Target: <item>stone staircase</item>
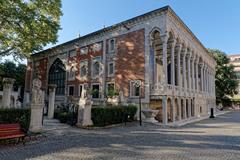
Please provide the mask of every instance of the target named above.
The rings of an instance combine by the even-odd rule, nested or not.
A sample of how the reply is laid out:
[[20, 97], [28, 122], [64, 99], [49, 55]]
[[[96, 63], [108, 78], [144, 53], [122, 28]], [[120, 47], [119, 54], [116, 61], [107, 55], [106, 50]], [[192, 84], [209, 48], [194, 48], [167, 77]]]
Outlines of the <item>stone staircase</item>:
[[49, 135], [63, 135], [64, 133], [64, 131], [69, 130], [71, 127], [72, 129], [72, 127], [66, 124], [62, 123], [60, 123], [60, 121], [56, 119], [49, 119], [46, 117], [44, 117], [43, 126], [43, 132], [44, 132]]

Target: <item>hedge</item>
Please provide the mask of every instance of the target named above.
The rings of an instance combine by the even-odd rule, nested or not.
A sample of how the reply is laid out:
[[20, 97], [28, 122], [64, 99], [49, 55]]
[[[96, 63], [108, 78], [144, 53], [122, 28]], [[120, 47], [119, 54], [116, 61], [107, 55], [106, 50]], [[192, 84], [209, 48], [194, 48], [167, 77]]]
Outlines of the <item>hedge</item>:
[[67, 123], [71, 125], [75, 125], [77, 122], [77, 113], [65, 112], [67, 111], [62, 112], [57, 110], [57, 111], [55, 110], [54, 114], [54, 118], [58, 119], [61, 123]]
[[29, 128], [30, 122], [30, 109], [0, 109], [0, 124], [5, 124], [20, 123], [21, 126], [24, 132], [27, 132]]
[[133, 121], [134, 119], [134, 115], [136, 114], [137, 108], [136, 106], [131, 105], [129, 106], [123, 106], [105, 107], [93, 107], [92, 110], [92, 119], [94, 126], [104, 126], [108, 125], [121, 123], [125, 121], [125, 120], [129, 121]]

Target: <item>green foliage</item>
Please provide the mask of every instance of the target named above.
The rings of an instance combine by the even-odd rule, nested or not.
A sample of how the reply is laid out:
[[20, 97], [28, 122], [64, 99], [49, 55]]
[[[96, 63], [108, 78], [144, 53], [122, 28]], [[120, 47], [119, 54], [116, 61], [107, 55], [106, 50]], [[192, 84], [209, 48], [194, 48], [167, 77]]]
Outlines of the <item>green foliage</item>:
[[110, 98], [114, 98], [113, 97], [118, 95], [118, 92], [114, 89], [109, 89], [106, 94], [106, 97]]
[[24, 91], [25, 79], [26, 68], [27, 68], [25, 64], [20, 64], [16, 65], [14, 62], [10, 61], [5, 61], [5, 62], [0, 64], [0, 75], [2, 78], [1, 77], [0, 80], [0, 88], [2, 91], [2, 79], [4, 77], [14, 78], [15, 79], [14, 88], [16, 91], [18, 87], [20, 86], [24, 87], [23, 88]]
[[0, 5], [0, 57], [8, 55], [12, 55], [14, 58], [22, 58], [29, 57], [31, 53], [33, 53], [40, 50], [49, 43], [55, 43], [57, 40], [57, 33], [60, 28], [60, 16], [62, 15], [61, 8], [61, 0], [1, 0]]
[[127, 121], [133, 121], [134, 119], [134, 115], [136, 114], [137, 108], [136, 106], [117, 106], [115, 107], [96, 107], [92, 108], [92, 120], [94, 124], [94, 126], [104, 126], [108, 125], [121, 123], [124, 122], [125, 117], [127, 116]]
[[77, 113], [73, 112], [69, 112], [61, 110], [56, 110], [54, 113], [54, 118], [58, 119], [61, 123], [67, 123], [71, 125], [73, 125], [77, 123]]
[[227, 105], [230, 101], [226, 99], [229, 99], [229, 96], [234, 96], [232, 95], [237, 94], [238, 81], [236, 79], [236, 73], [234, 70], [234, 66], [229, 64], [229, 59], [225, 53], [220, 51], [221, 50], [215, 50], [209, 49], [210, 54], [212, 55], [217, 63], [216, 70], [215, 80], [216, 90], [216, 94], [217, 104], [221, 103]]
[[0, 124], [5, 124], [20, 123], [23, 130], [26, 132], [28, 131], [30, 123], [30, 109], [0, 109]]
[[67, 123], [68, 120], [70, 116], [70, 113], [66, 112], [61, 112], [63, 113], [58, 113], [57, 117], [60, 121], [62, 123]]

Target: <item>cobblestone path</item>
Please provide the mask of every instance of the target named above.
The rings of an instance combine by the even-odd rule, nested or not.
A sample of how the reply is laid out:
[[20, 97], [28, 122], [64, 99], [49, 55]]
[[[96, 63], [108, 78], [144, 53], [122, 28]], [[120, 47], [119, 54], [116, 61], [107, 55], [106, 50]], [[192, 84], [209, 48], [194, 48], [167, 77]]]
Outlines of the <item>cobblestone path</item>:
[[158, 126], [146, 124], [140, 127], [137, 123], [132, 123], [125, 126], [115, 127], [110, 129], [92, 130], [86, 130], [70, 127], [63, 129], [49, 131], [47, 139], [38, 142], [28, 143], [24, 146], [20, 145], [13, 147], [0, 147], [0, 160], [23, 160], [27, 159], [36, 160], [54, 160], [65, 159], [63, 160], [92, 159], [127, 160], [134, 159], [138, 160], [143, 159], [149, 159], [164, 160], [168, 159], [179, 160], [240, 160], [240, 111], [235, 111], [217, 117], [213, 119], [209, 119], [182, 127], [178, 128], [161, 128]]

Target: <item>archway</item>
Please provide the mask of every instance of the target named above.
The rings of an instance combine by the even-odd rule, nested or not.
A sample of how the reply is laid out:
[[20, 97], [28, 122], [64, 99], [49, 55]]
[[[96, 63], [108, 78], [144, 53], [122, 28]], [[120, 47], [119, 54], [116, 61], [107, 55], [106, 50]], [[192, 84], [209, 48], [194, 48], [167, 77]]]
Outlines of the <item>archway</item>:
[[66, 74], [66, 70], [64, 65], [60, 59], [59, 58], [54, 61], [54, 62], [51, 66], [49, 70], [48, 80], [48, 84], [56, 84], [57, 86], [56, 91], [56, 95], [64, 95], [65, 93], [65, 84]]
[[171, 49], [173, 44], [174, 38], [172, 32], [171, 33], [170, 31], [169, 36], [167, 43], [167, 80], [168, 84], [170, 84], [175, 85], [173, 84], [172, 83], [172, 79], [173, 77], [171, 75], [174, 69], [171, 65], [172, 65], [171, 53]]
[[181, 101], [181, 119], [184, 119], [184, 103], [182, 98]]
[[163, 50], [162, 42], [160, 34], [160, 31], [157, 29], [155, 29], [151, 34], [151, 44], [152, 42], [150, 64], [153, 72], [152, 73], [152, 78], [153, 84], [155, 84], [159, 82], [163, 81], [163, 54], [162, 50]]
[[168, 97], [167, 102], [167, 114], [168, 120], [169, 122], [173, 122], [173, 105], [170, 97], [169, 99]]
[[189, 110], [189, 105], [188, 101], [190, 100], [186, 99], [186, 111], [187, 117], [188, 119], [190, 115]]

